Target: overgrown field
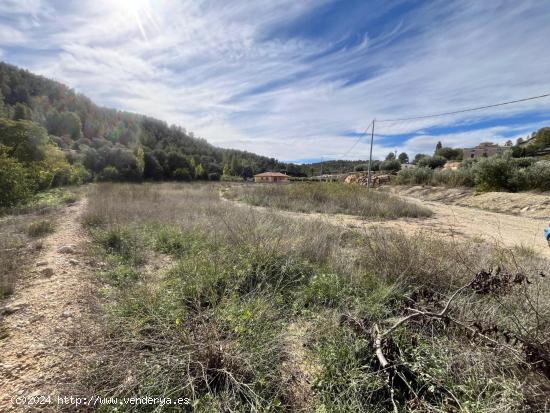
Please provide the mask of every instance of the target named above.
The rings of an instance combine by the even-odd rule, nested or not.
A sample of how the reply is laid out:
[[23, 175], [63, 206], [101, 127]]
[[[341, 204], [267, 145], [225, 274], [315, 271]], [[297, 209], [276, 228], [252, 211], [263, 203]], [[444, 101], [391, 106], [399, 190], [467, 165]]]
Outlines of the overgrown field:
[[[106, 263], [103, 279], [105, 340], [82, 383], [91, 393], [106, 396], [156, 396], [190, 398], [189, 412], [377, 412], [400, 411], [441, 412], [499, 412], [544, 411], [548, 398], [550, 315], [549, 263], [534, 256], [529, 250], [505, 250], [482, 244], [451, 243], [425, 234], [409, 235], [387, 231], [357, 232], [318, 221], [291, 219], [282, 215], [245, 208], [220, 200], [219, 187], [212, 185], [103, 185], [92, 188], [83, 220]], [[281, 200], [280, 190], [292, 192], [298, 185], [260, 190]], [[125, 408], [152, 412], [154, 407]], [[382, 202], [389, 206], [394, 198], [386, 197]]]
[[340, 183], [322, 182], [323, 183], [312, 182], [308, 183], [296, 183], [285, 185], [249, 185], [232, 187], [226, 196], [238, 199], [255, 206], [264, 206], [300, 212], [307, 212], [338, 213], [355, 215], [366, 218], [389, 219], [403, 217], [426, 217], [431, 215], [431, 211], [427, 208], [408, 202], [388, 194], [375, 191], [369, 191], [364, 187], [353, 185], [344, 185]]

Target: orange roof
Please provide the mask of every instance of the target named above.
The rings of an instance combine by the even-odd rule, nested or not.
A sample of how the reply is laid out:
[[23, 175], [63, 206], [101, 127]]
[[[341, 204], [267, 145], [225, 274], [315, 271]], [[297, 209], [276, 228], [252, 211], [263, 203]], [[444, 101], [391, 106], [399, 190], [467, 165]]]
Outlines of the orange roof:
[[262, 173], [254, 175], [256, 177], [288, 177], [288, 175], [278, 172], [265, 172], [263, 173]]

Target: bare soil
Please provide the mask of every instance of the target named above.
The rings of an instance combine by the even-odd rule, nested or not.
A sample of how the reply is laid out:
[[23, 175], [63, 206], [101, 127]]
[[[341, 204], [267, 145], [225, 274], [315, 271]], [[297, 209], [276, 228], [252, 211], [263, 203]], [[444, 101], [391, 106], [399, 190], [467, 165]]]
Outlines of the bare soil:
[[[26, 276], [20, 279], [13, 295], [0, 302], [0, 324], [4, 333], [0, 341], [0, 412], [43, 411], [58, 411], [57, 396], [72, 396], [64, 392], [74, 389], [73, 384], [79, 370], [83, 366], [85, 349], [89, 349], [88, 342], [95, 328], [89, 301], [93, 291], [92, 264], [86, 258], [90, 245], [80, 226], [79, 218], [85, 206], [85, 200], [63, 208], [56, 231], [43, 240], [43, 248], [35, 264], [28, 269]], [[11, 399], [15, 396], [28, 397], [40, 395], [51, 396], [51, 404], [33, 407], [13, 404]]]
[[521, 192], [517, 193], [501, 192], [492, 192], [476, 193], [473, 189], [467, 188], [454, 188], [423, 186], [388, 186], [383, 189], [398, 195], [420, 199], [426, 201], [436, 201], [445, 204], [476, 208], [489, 211], [537, 219], [550, 219], [550, 193], [532, 192]]

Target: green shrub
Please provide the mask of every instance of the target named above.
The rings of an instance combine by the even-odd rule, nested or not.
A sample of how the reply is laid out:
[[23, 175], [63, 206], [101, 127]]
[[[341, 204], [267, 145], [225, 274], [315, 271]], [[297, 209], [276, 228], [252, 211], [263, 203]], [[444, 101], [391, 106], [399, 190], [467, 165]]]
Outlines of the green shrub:
[[303, 293], [305, 305], [317, 305], [330, 307], [334, 307], [338, 306], [348, 290], [347, 288], [347, 280], [343, 280], [341, 276], [331, 273], [320, 273], [313, 276], [310, 281], [304, 288]]
[[128, 283], [137, 281], [139, 278], [139, 273], [131, 267], [124, 265], [120, 265], [105, 273], [107, 280], [119, 286], [123, 286], [123, 285]]
[[244, 178], [240, 176], [234, 176], [226, 175], [222, 175], [220, 178], [221, 181], [230, 182], [243, 182], [244, 180]]
[[156, 250], [164, 253], [173, 255], [180, 256], [189, 251], [198, 243], [198, 236], [194, 235], [194, 236], [184, 234], [181, 230], [167, 227], [163, 227], [154, 231], [154, 246]]
[[543, 191], [550, 191], [550, 161], [540, 161], [535, 163], [534, 163], [527, 168], [525, 172], [526, 174], [526, 180], [529, 184], [529, 187]]
[[475, 184], [475, 175], [471, 169], [459, 169], [453, 170], [435, 170], [431, 180], [431, 185], [442, 185], [452, 187], [473, 187]]
[[137, 265], [144, 262], [144, 258], [142, 254], [142, 249], [137, 234], [128, 228], [113, 227], [105, 231], [100, 231], [96, 233], [98, 240], [107, 253], [121, 258], [124, 262]]
[[508, 158], [496, 156], [481, 159], [474, 165], [475, 180], [476, 186], [479, 190], [486, 191], [510, 190], [514, 191], [519, 189], [520, 181], [518, 174], [518, 168], [513, 165]]
[[54, 232], [54, 225], [50, 220], [42, 219], [33, 222], [28, 226], [27, 230], [27, 234], [32, 237], [40, 237]]
[[432, 185], [432, 178], [434, 173], [433, 169], [423, 166], [424, 167], [408, 168], [400, 171], [396, 178], [395, 183], [402, 185]]
[[188, 168], [179, 168], [174, 171], [172, 175], [175, 180], [180, 181], [190, 181], [192, 177], [190, 172]]
[[117, 168], [113, 166], [106, 166], [100, 173], [97, 178], [101, 181], [116, 181], [120, 180], [120, 174]]
[[34, 182], [30, 179], [27, 171], [23, 165], [15, 159], [0, 154], [0, 207], [11, 207], [29, 199], [34, 191], [35, 187]]
[[401, 163], [396, 159], [390, 159], [392, 160], [388, 160], [381, 162], [379, 168], [381, 171], [385, 171], [394, 172], [399, 171], [401, 168]]
[[442, 156], [436, 155], [432, 156], [426, 156], [421, 158], [416, 164], [420, 167], [428, 167], [432, 169], [437, 169], [435, 168], [443, 167], [447, 161], [447, 159]]

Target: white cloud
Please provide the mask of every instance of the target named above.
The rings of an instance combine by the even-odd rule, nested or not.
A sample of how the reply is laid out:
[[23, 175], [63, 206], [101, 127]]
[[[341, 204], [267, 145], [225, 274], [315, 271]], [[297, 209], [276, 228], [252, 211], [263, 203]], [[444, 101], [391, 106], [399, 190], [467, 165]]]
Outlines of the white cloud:
[[1, 24], [0, 25], [0, 39], [2, 39], [1, 44], [4, 46], [8, 46], [19, 45], [27, 42], [27, 38], [23, 32], [14, 28]]
[[[424, 3], [409, 15], [395, 21], [386, 32], [376, 35], [366, 32], [357, 44], [329, 53], [339, 39], [270, 36], [280, 25], [293, 20], [320, 5], [320, 1], [264, 0], [249, 2], [142, 0], [129, 1], [89, 0], [70, 5], [44, 0], [9, 1], [0, 4], [0, 12], [11, 19], [0, 24], [0, 48], [24, 43], [29, 50], [4, 55], [12, 63], [24, 62], [29, 69], [57, 79], [87, 94], [98, 103], [154, 116], [184, 126], [220, 146], [245, 149], [285, 160], [341, 156], [355, 140], [341, 136], [344, 131], [364, 129], [373, 118], [401, 118], [409, 115], [438, 112], [550, 92], [550, 56], [547, 52], [547, 40], [550, 36], [550, 4], [543, 2], [466, 2]], [[550, 109], [549, 99], [458, 116], [377, 125], [377, 132], [388, 135], [402, 134], [435, 126], [442, 127], [530, 111]], [[437, 136], [419, 135], [398, 145], [398, 150], [421, 151], [433, 147], [434, 139], [462, 146], [487, 138], [498, 140], [511, 132], [497, 128]], [[368, 143], [362, 140], [348, 157], [364, 158], [368, 157]], [[386, 137], [375, 148], [375, 154], [382, 156], [396, 147]], [[349, 84], [349, 79], [362, 72], [369, 72], [364, 81]], [[263, 93], [250, 93], [254, 88], [263, 87]], [[27, 10], [32, 17], [22, 17]], [[33, 48], [41, 52], [33, 55]]]

